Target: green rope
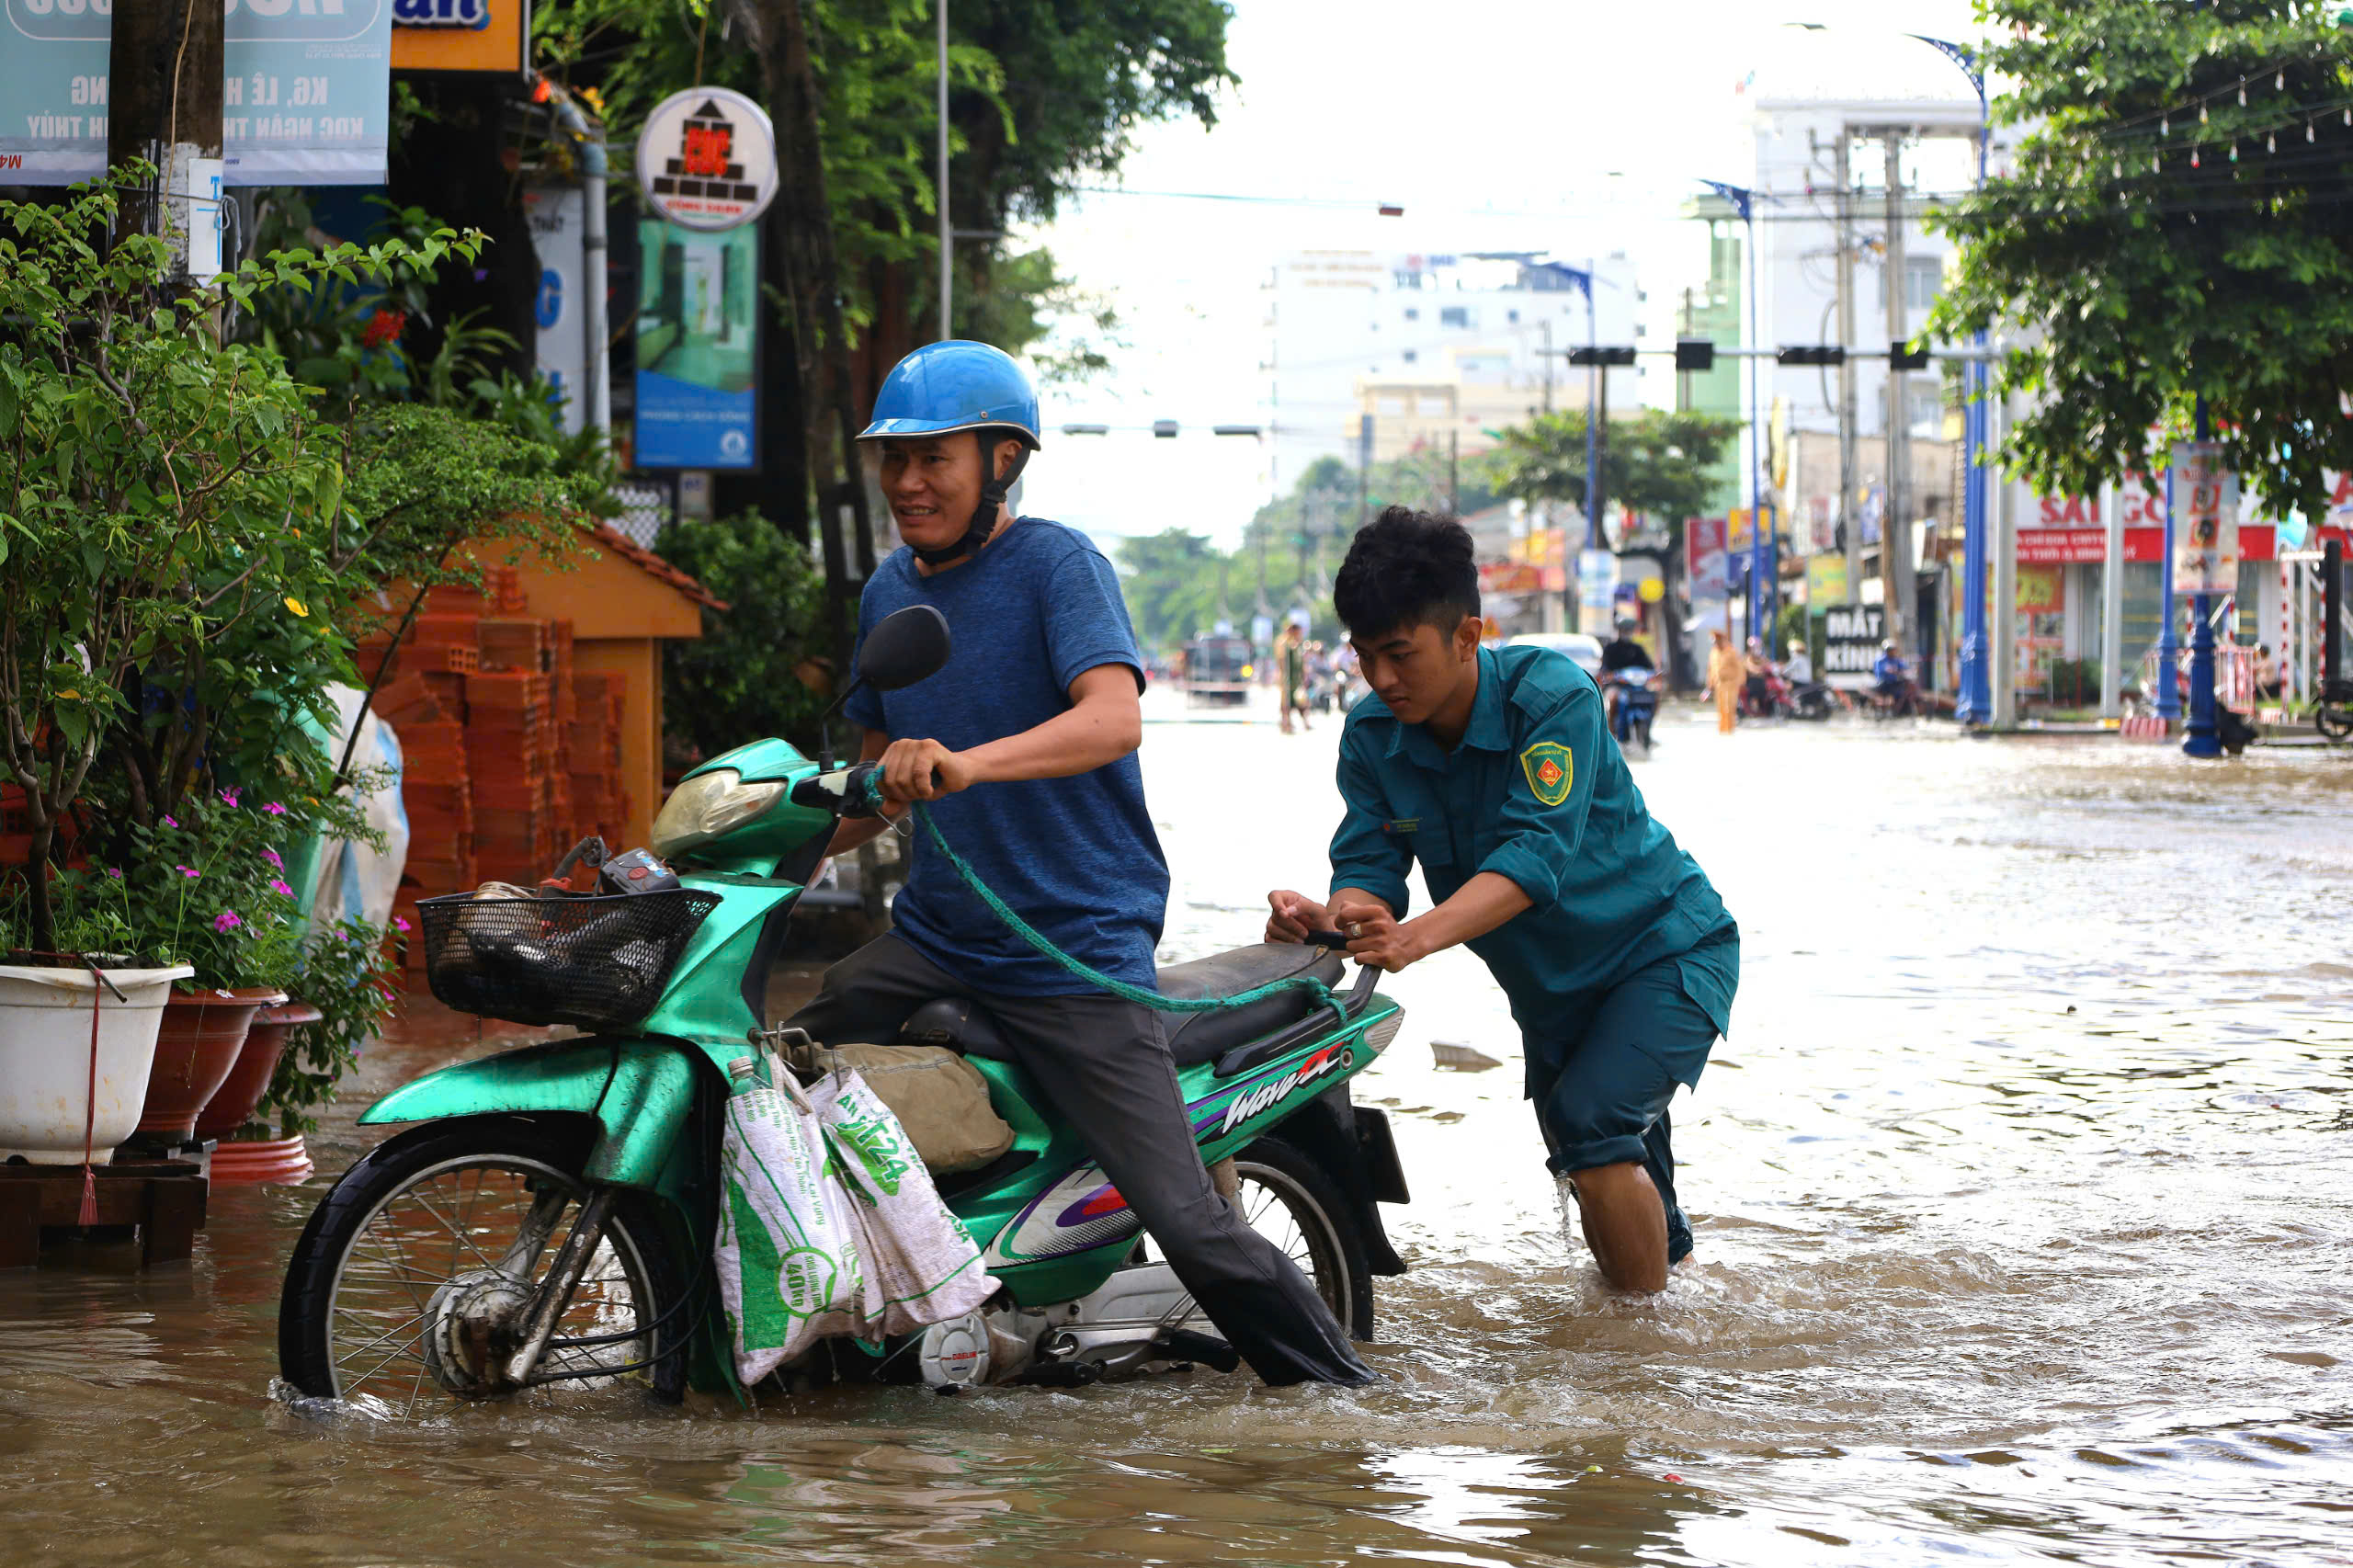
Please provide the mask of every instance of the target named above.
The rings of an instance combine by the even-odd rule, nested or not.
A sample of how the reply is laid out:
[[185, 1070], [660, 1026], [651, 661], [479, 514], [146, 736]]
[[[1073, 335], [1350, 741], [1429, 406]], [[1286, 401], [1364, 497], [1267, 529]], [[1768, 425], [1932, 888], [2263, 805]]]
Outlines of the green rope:
[[1013, 932], [1041, 955], [1068, 972], [1113, 995], [1156, 1010], [1176, 1013], [1206, 1013], [1235, 1009], [1286, 991], [1305, 992], [1316, 1006], [1331, 1007], [1340, 1022], [1347, 1022], [1345, 1004], [1327, 983], [1311, 975], [1293, 976], [1270, 982], [1229, 997], [1176, 998], [1107, 975], [1063, 951], [1031, 926], [987, 886], [945, 838], [924, 803], [915, 802], [912, 810], [932, 842], [963, 881]]

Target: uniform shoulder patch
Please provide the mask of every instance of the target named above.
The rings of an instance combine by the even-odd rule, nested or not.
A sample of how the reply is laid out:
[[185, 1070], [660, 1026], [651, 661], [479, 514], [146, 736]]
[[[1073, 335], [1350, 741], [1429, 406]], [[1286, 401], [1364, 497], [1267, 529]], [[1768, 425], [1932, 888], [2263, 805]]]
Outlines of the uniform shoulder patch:
[[1530, 746], [1521, 754], [1521, 762], [1532, 793], [1545, 806], [1557, 806], [1566, 800], [1574, 785], [1574, 756], [1569, 747], [1558, 742], [1541, 742]]

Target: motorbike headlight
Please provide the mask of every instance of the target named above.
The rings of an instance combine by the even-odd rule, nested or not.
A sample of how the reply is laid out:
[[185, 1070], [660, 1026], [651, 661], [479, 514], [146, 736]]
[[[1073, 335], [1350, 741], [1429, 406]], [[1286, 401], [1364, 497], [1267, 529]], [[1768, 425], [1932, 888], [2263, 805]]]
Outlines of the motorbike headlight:
[[734, 769], [720, 769], [687, 779], [667, 798], [652, 828], [651, 847], [656, 855], [667, 858], [710, 842], [762, 814], [787, 792], [788, 783], [781, 780], [745, 784]]

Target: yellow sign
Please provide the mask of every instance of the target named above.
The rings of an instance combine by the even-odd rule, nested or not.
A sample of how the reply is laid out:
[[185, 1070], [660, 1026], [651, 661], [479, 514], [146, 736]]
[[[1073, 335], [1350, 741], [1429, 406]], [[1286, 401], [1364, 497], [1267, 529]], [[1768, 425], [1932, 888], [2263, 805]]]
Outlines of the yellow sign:
[[2064, 568], [2060, 566], [2019, 566], [2017, 570], [2016, 608], [2021, 614], [2059, 614], [2064, 611]]
[[1561, 743], [1544, 742], [1532, 746], [1522, 754], [1523, 767], [1532, 792], [1542, 804], [1554, 807], [1565, 801], [1574, 784], [1574, 758], [1568, 747]]
[[394, 0], [390, 63], [393, 71], [494, 72], [518, 74], [524, 70], [529, 27], [529, 0]]
[[1846, 558], [1841, 554], [1827, 553], [1811, 556], [1806, 562], [1809, 608], [1817, 611], [1833, 605], [1845, 605], [1847, 597], [1847, 577]]

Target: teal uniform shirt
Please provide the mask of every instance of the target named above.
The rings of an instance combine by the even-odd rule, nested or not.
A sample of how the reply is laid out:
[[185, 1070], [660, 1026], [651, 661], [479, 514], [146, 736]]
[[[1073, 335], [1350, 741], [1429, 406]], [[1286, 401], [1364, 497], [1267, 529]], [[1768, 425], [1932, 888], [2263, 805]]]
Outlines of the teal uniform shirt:
[[[1602, 698], [1594, 681], [1566, 655], [1548, 648], [1481, 648], [1477, 695], [1461, 743], [1449, 753], [1422, 725], [1402, 723], [1375, 695], [1352, 708], [1342, 736], [1337, 780], [1347, 811], [1332, 842], [1333, 888], [1358, 887], [1388, 902], [1402, 921], [1408, 912], [1407, 869], [1418, 860], [1432, 896], [1442, 903], [1482, 870], [1507, 876], [1529, 896], [1531, 907], [1470, 943], [1507, 994], [1515, 1020], [1531, 1041], [1557, 1042], [1601, 994], [1662, 960], [1676, 960], [1684, 992], [1723, 1034], [1737, 975], [1720, 959], [1737, 927], [1696, 862], [1649, 813], [1620, 752], [1608, 733]], [[1674, 1069], [1686, 1085], [1697, 1082], [1699, 1062]]]

